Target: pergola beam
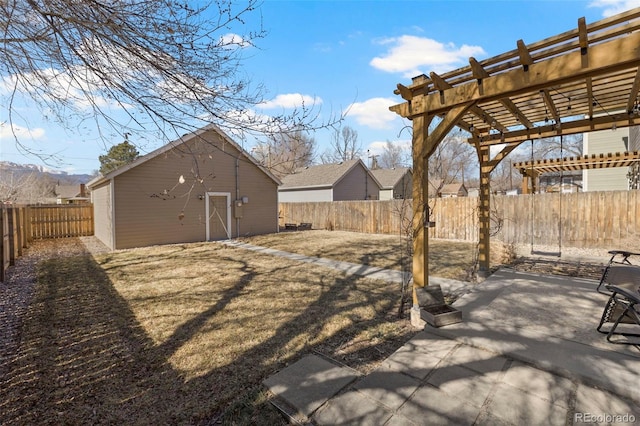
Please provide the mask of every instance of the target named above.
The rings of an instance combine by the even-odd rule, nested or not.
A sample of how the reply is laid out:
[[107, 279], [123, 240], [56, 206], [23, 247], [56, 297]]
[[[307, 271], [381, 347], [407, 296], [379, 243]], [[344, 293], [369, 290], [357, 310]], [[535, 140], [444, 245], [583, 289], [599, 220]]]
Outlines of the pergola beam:
[[[517, 68], [484, 78], [482, 82], [482, 91], [476, 82], [463, 84], [449, 88], [439, 88], [439, 92], [412, 98], [411, 111], [406, 103], [395, 105], [389, 108], [401, 116], [410, 118], [420, 114], [440, 114], [455, 106], [472, 101], [481, 102], [498, 101], [505, 98], [577, 81], [605, 73], [628, 69], [640, 66], [640, 32], [634, 32], [623, 38], [618, 38], [589, 47], [586, 53], [588, 66], [584, 66], [583, 55], [579, 50], [531, 64], [527, 71]], [[439, 83], [445, 80], [440, 79]]]
[[640, 105], [638, 105], [638, 93], [640, 90], [640, 66], [637, 71], [629, 94], [626, 111], [630, 113], [635, 112], [640, 112], [640, 111], [634, 111], [634, 107], [640, 108]]
[[[627, 127], [636, 125], [640, 125], [640, 116], [625, 113], [615, 113], [608, 115], [563, 122], [559, 126], [554, 123], [538, 126], [532, 129], [525, 129], [514, 131], [501, 135], [496, 134], [483, 136], [481, 141], [483, 145], [492, 145], [515, 142], [531, 139], [537, 139], [557, 136], [561, 133], [564, 135], [576, 134], [601, 130], [609, 130], [614, 127]], [[469, 138], [469, 143], [473, 143], [473, 138]]]
[[617, 167], [627, 167], [635, 163], [640, 163], [640, 152], [634, 150], [633, 152], [603, 153], [574, 157], [536, 160], [532, 162], [530, 161], [514, 163], [513, 166], [523, 174], [528, 173], [532, 170], [539, 174], [553, 172], [577, 170], [595, 169]]

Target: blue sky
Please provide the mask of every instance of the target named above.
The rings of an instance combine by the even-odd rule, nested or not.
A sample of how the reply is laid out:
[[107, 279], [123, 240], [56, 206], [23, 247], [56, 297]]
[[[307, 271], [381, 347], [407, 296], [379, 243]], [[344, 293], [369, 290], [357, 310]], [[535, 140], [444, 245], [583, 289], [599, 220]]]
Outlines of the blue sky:
[[[408, 123], [387, 110], [389, 106], [402, 100], [392, 93], [398, 83], [409, 84], [412, 76], [433, 71], [443, 72], [467, 65], [470, 55], [479, 60], [514, 49], [518, 38], [530, 43], [576, 28], [578, 18], [584, 17], [588, 24], [609, 15], [640, 6], [640, 0], [628, 1], [607, 0], [527, 1], [309, 1], [265, 0], [259, 11], [268, 36], [258, 42], [258, 48], [248, 52], [244, 71], [267, 88], [270, 101], [262, 111], [275, 113], [302, 99], [315, 100], [320, 109], [321, 119], [348, 109], [349, 113], [344, 124], [356, 130], [363, 150], [378, 153], [387, 140], [408, 147], [410, 135], [404, 128]], [[82, 128], [69, 130], [41, 118], [36, 108], [26, 102], [18, 104], [29, 121], [18, 122], [22, 143], [45, 154], [57, 154], [64, 161], [47, 166], [72, 173], [90, 173], [99, 168], [98, 156], [106, 152], [109, 146], [121, 142], [121, 138], [102, 135], [89, 124]], [[0, 160], [22, 163], [44, 164], [39, 157], [21, 154], [5, 123], [0, 129]], [[329, 147], [331, 135], [327, 130], [315, 134], [318, 156]], [[1, 93], [0, 123], [6, 122], [6, 94]], [[143, 154], [169, 141], [157, 141], [140, 146]]]

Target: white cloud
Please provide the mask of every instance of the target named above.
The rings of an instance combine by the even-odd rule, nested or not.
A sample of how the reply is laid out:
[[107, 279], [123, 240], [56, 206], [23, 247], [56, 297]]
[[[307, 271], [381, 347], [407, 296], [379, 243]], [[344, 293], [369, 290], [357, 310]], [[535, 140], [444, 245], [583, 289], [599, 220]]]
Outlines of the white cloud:
[[220, 44], [223, 46], [233, 47], [234, 46], [242, 47], [243, 48], [251, 46], [251, 43], [247, 41], [241, 36], [237, 34], [232, 33], [228, 33], [220, 37]]
[[640, 6], [640, 0], [595, 0], [590, 3], [588, 7], [603, 8], [603, 16], [608, 17]]
[[260, 104], [259, 106], [263, 109], [286, 108], [299, 108], [303, 106], [309, 107], [322, 104], [322, 98], [295, 93], [293, 94], [280, 94], [273, 99]]
[[373, 58], [370, 62], [372, 67], [388, 72], [403, 73], [405, 77], [411, 77], [432, 71], [440, 72], [464, 65], [470, 56], [484, 55], [485, 51], [479, 46], [463, 45], [459, 47], [452, 43], [442, 43], [432, 39], [408, 35], [404, 35], [399, 37], [383, 39], [377, 43], [390, 47], [384, 55]]
[[398, 103], [398, 99], [392, 98], [382, 98], [378, 97], [369, 99], [363, 102], [354, 103], [349, 106], [347, 115], [354, 118], [360, 124], [376, 129], [388, 129], [392, 127], [392, 122], [399, 116], [389, 110], [389, 107]]
[[[32, 73], [26, 73], [19, 75], [4, 76], [0, 81], [0, 95], [12, 95], [12, 92], [16, 91], [37, 101], [40, 97], [44, 102], [53, 104], [64, 102], [82, 111], [87, 111], [94, 105], [101, 108], [109, 107], [118, 109], [132, 107], [124, 103], [120, 104], [99, 94], [99, 92], [103, 85], [98, 77], [85, 67], [78, 66], [72, 70], [75, 75], [82, 76], [84, 80], [77, 79], [67, 73], [55, 70], [51, 68], [37, 70]], [[47, 90], [42, 90], [45, 86]]]
[[11, 139], [16, 136], [21, 139], [28, 138], [33, 140], [42, 139], [45, 134], [45, 130], [41, 128], [35, 128], [31, 129], [13, 124], [14, 125], [10, 125], [6, 123], [0, 123], [0, 139]]

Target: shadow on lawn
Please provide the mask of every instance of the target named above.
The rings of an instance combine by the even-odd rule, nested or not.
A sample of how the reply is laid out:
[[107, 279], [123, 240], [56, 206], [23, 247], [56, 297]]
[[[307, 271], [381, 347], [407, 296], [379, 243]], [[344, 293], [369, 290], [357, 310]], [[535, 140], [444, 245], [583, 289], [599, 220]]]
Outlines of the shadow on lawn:
[[[162, 344], [156, 344], [140, 324], [127, 301], [118, 293], [109, 277], [90, 255], [48, 260], [40, 265], [36, 294], [23, 324], [20, 348], [15, 356], [2, 360], [2, 371], [8, 372], [0, 389], [0, 424], [206, 424], [221, 420], [225, 423], [248, 424], [258, 422], [276, 424], [285, 422], [268, 403], [261, 382], [271, 374], [310, 351], [336, 348], [353, 334], [375, 323], [387, 321], [385, 311], [394, 312], [390, 299], [376, 318], [362, 321], [355, 313], [348, 324], [326, 340], [305, 344], [304, 350], [293, 353], [283, 352], [283, 342], [292, 342], [304, 333], [317, 334], [324, 325], [323, 319], [335, 314], [339, 305], [355, 287], [358, 278], [320, 278], [322, 290], [319, 297], [275, 330], [272, 337], [255, 345], [227, 364], [198, 377], [188, 379], [171, 365], [170, 358], [226, 306], [239, 298], [256, 276], [248, 264], [242, 266], [243, 275], [211, 306], [180, 326]], [[351, 310], [377, 303], [389, 295], [380, 291], [348, 306]], [[391, 348], [378, 351], [381, 358]], [[351, 356], [362, 355], [356, 349]], [[367, 350], [377, 350], [367, 344]]]
[[[170, 363], [173, 355], [203, 329], [209, 320], [243, 296], [258, 275], [249, 264], [240, 262], [240, 277], [204, 310], [178, 327], [160, 344], [156, 344], [140, 324], [127, 300], [123, 298], [102, 268], [88, 255], [47, 261], [40, 268], [37, 292], [23, 325], [20, 348], [15, 356], [2, 360], [2, 371], [7, 371], [0, 388], [0, 424], [212, 424], [219, 421], [225, 424], [285, 424], [284, 420], [267, 402], [261, 383], [265, 378], [308, 353], [316, 351], [331, 356], [358, 331], [389, 320], [386, 315], [395, 315], [395, 298], [389, 298], [390, 292], [365, 292], [363, 298], [345, 303], [350, 292], [357, 291], [361, 278], [336, 278], [327, 274], [317, 277], [320, 289], [317, 297], [275, 328], [270, 337], [244, 350], [230, 362], [189, 380]], [[446, 377], [471, 378], [477, 372], [500, 373], [510, 366], [500, 357], [487, 353], [479, 358], [460, 357], [455, 365], [447, 364], [437, 375], [424, 371], [414, 381], [426, 380], [407, 404], [398, 409], [398, 415], [413, 419], [432, 419], [435, 423], [450, 421], [466, 423], [476, 411], [469, 411], [469, 405], [484, 403], [485, 382], [470, 381], [462, 388]], [[383, 360], [395, 349], [390, 342], [377, 344], [364, 343], [350, 351], [349, 365], [357, 367], [359, 358], [370, 357], [373, 351]], [[317, 341], [312, 340], [326, 324], [326, 318], [348, 309], [347, 321], [330, 337]], [[415, 372], [414, 364], [435, 356], [427, 343], [396, 362]], [[539, 413], [524, 400], [513, 404], [543, 423], [553, 423], [552, 413]], [[358, 315], [358, 308], [379, 305], [375, 318], [365, 319]], [[283, 346], [302, 337], [309, 339], [294, 352], [287, 352]], [[377, 393], [383, 391], [370, 382], [360, 382], [359, 391]], [[381, 371], [382, 383], [398, 378], [391, 372]], [[400, 397], [408, 396], [403, 386], [390, 390]], [[195, 255], [211, 257], [211, 253], [202, 252]], [[472, 331], [481, 337], [486, 330]], [[247, 339], [252, 336], [238, 335], [237, 339]], [[256, 319], [262, 313], [257, 306]]]

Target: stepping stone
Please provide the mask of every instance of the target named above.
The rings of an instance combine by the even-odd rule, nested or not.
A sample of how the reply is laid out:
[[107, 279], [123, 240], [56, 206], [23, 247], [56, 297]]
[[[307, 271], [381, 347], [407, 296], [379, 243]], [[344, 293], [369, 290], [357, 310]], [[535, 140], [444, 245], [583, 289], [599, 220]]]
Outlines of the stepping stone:
[[273, 393], [300, 413], [310, 418], [312, 413], [351, 382], [360, 376], [357, 371], [334, 364], [316, 355], [308, 355], [263, 381], [263, 384]]

